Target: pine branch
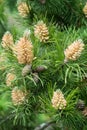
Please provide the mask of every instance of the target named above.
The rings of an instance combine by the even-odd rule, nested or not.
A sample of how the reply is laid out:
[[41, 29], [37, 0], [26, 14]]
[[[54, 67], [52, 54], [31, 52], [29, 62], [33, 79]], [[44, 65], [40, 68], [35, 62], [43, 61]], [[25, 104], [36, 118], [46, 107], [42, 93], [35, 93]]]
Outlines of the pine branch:
[[3, 28], [5, 32], [6, 30], [6, 29], [4, 25], [0, 19], [0, 24]]
[[51, 122], [44, 123], [39, 126], [34, 129], [36, 130], [43, 130], [48, 127], [56, 123], [54, 122], [56, 121], [49, 121]]
[[3, 118], [5, 119], [1, 119], [0, 124], [0, 125], [4, 123], [8, 120], [10, 120], [14, 117], [15, 113], [16, 112], [11, 112], [11, 114], [10, 114], [6, 117]]

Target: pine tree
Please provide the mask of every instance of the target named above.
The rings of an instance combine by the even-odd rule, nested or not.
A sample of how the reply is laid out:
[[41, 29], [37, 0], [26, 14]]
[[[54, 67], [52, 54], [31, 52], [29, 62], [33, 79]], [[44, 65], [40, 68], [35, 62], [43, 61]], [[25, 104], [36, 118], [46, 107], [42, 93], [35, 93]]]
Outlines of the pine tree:
[[[0, 7], [4, 9], [0, 14], [0, 16], [4, 17], [3, 12], [7, 12], [6, 17], [7, 15], [7, 20], [3, 19], [5, 27], [4, 33], [0, 34], [1, 39], [0, 50], [0, 76], [1, 74], [0, 83], [0, 130], [49, 130], [83, 130], [87, 129], [87, 32], [87, 22], [86, 24], [87, 16], [87, 7], [86, 0], [37, 0], [16, 0], [13, 5], [11, 0], [10, 1], [6, 0]], [[2, 19], [0, 19], [2, 28], [3, 28]]]

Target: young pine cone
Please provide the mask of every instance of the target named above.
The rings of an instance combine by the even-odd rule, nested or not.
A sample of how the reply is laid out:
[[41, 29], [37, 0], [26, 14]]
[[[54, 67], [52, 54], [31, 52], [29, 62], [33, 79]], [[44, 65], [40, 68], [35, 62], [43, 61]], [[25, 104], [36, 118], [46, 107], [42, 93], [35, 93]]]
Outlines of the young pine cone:
[[35, 26], [34, 31], [35, 37], [37, 37], [40, 41], [41, 42], [46, 42], [49, 38], [49, 34], [48, 29], [46, 25], [43, 21], [39, 21]]
[[87, 2], [83, 9], [83, 12], [87, 18]]
[[85, 107], [85, 102], [83, 100], [79, 99], [76, 105], [77, 109], [79, 110], [83, 110]]
[[23, 69], [22, 70], [22, 76], [26, 76], [30, 71], [31, 73], [31, 65], [25, 65]]
[[39, 0], [41, 4], [45, 4], [46, 2], [46, 0]]
[[11, 86], [12, 85], [12, 81], [14, 81], [16, 77], [16, 75], [12, 73], [8, 73], [6, 77], [6, 84], [7, 86]]
[[35, 68], [34, 72], [42, 72], [46, 70], [48, 68], [43, 66], [39, 66]]
[[80, 39], [75, 41], [70, 45], [68, 47], [64, 52], [65, 56], [65, 60], [63, 61], [67, 62], [69, 60], [76, 60], [79, 56], [80, 58], [81, 53], [84, 48], [84, 44], [82, 40]]
[[19, 4], [18, 7], [19, 14], [23, 17], [26, 17], [30, 11], [31, 10], [30, 6], [28, 7], [29, 6], [25, 3], [27, 2], [23, 2]]
[[12, 90], [12, 91], [11, 95], [13, 104], [16, 105], [20, 105], [24, 102], [26, 97], [26, 93], [16, 87]]
[[60, 109], [60, 110], [65, 108], [67, 103], [65, 99], [63, 94], [59, 88], [57, 91], [54, 91], [53, 96], [51, 102], [52, 102], [52, 106], [56, 109]]
[[29, 37], [30, 39], [31, 30], [27, 29], [24, 31], [24, 32], [23, 36], [28, 39]]
[[86, 106], [82, 112], [83, 115], [87, 117], [87, 108]]
[[12, 47], [14, 42], [13, 43], [13, 38], [12, 34], [8, 31], [3, 35], [2, 40], [2, 44], [3, 48], [11, 48]]
[[36, 84], [37, 82], [38, 84], [39, 78], [39, 77], [38, 73], [33, 73], [33, 78]]
[[17, 56], [18, 62], [21, 64], [30, 64], [32, 62], [33, 58], [33, 47], [31, 41], [26, 38], [27, 37], [24, 37], [20, 38], [20, 39], [16, 45], [15, 44], [14, 52]]

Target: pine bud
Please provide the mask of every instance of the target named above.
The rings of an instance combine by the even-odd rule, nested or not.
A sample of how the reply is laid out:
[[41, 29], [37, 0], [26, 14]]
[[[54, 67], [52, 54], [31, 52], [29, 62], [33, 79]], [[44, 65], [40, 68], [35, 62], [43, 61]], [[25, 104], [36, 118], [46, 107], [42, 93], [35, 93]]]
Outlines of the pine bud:
[[13, 37], [9, 31], [8, 31], [3, 35], [2, 40], [2, 46], [5, 48], [11, 48], [12, 47], [14, 42], [13, 41]]
[[31, 31], [28, 29], [27, 28], [24, 32], [23, 36], [28, 39], [30, 37]]
[[20, 38], [20, 39], [17, 44], [16, 44], [14, 48], [14, 52], [17, 56], [18, 62], [21, 64], [30, 64], [32, 62], [33, 58], [33, 47], [31, 41], [26, 38], [27, 37], [24, 37]]
[[76, 60], [79, 56], [80, 58], [81, 53], [84, 48], [84, 44], [82, 40], [80, 39], [75, 41], [70, 45], [68, 47], [64, 52], [65, 56], [65, 60], [63, 61], [67, 62], [69, 60]]
[[16, 77], [16, 75], [12, 73], [8, 73], [6, 76], [6, 84], [7, 86], [11, 86], [12, 85], [12, 81], [14, 81]]
[[43, 4], [47, 3], [46, 2], [46, 0], [38, 0]]
[[38, 84], [39, 78], [38, 73], [33, 73], [33, 78], [36, 84], [37, 82]]
[[63, 94], [59, 88], [57, 91], [54, 91], [53, 96], [51, 102], [52, 102], [52, 106], [56, 109], [60, 109], [60, 110], [65, 108], [67, 103], [65, 99]]
[[35, 37], [37, 37], [40, 41], [41, 42], [46, 42], [49, 38], [49, 34], [48, 29], [46, 25], [43, 21], [39, 21], [35, 26], [34, 31]]
[[85, 107], [85, 108], [82, 112], [83, 115], [87, 117], [87, 107]]
[[30, 71], [31, 73], [31, 65], [25, 65], [23, 69], [22, 70], [22, 76], [26, 76]]
[[28, 4], [27, 6], [26, 2], [22, 2], [18, 5], [18, 9], [19, 13], [22, 17], [26, 17], [30, 11], [31, 9], [30, 5], [28, 8]]
[[87, 16], [87, 3], [86, 3], [83, 9], [83, 11], [85, 15], [86, 18]]
[[47, 68], [43, 66], [38, 66], [37, 69], [36, 67], [34, 71], [37, 72], [42, 72], [46, 70]]
[[12, 90], [12, 91], [11, 95], [13, 104], [16, 105], [22, 105], [20, 104], [24, 103], [26, 97], [26, 93], [16, 87]]
[[85, 102], [83, 100], [79, 99], [76, 106], [77, 106], [77, 109], [82, 110], [85, 108]]

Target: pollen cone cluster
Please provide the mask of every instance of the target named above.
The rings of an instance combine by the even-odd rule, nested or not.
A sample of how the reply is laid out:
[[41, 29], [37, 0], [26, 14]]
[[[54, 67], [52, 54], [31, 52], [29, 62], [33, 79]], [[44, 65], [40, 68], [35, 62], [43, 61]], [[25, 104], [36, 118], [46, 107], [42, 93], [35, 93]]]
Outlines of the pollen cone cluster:
[[13, 38], [12, 34], [8, 31], [3, 35], [2, 40], [2, 46], [5, 48], [11, 48], [12, 47], [14, 42], [13, 43]]
[[43, 21], [39, 21], [35, 26], [34, 31], [35, 37], [37, 37], [40, 41], [41, 42], [46, 42], [49, 38], [49, 34], [48, 29], [46, 25]]
[[60, 110], [65, 108], [67, 103], [65, 99], [63, 94], [59, 88], [58, 90], [54, 91], [53, 96], [51, 102], [52, 102], [52, 106], [56, 109], [60, 109]]
[[1, 55], [0, 53], [0, 63], [5, 61], [6, 60], [5, 55], [3, 52]]
[[17, 44], [16, 44], [14, 48], [14, 52], [16, 55], [19, 63], [22, 64], [30, 64], [32, 62], [33, 58], [33, 47], [31, 41], [26, 38], [27, 37], [24, 37], [20, 38], [20, 39]]
[[13, 104], [16, 105], [20, 105], [24, 102], [26, 97], [26, 93], [16, 87], [12, 90], [12, 91], [11, 95]]
[[84, 48], [84, 44], [82, 40], [80, 39], [75, 41], [70, 45], [69, 45], [67, 49], [64, 51], [65, 57], [65, 62], [67, 62], [69, 60], [76, 60], [79, 56], [80, 58], [81, 53]]
[[12, 81], [16, 78], [16, 75], [12, 73], [8, 73], [6, 77], [6, 84], [7, 86], [11, 86], [12, 85]]
[[87, 17], [87, 3], [86, 3], [83, 9], [83, 11], [86, 17]]
[[27, 6], [29, 5], [26, 4], [26, 2], [23, 2], [19, 4], [18, 7], [19, 14], [23, 17], [26, 17], [30, 11], [31, 8]]
[[2, 53], [0, 56], [0, 70], [5, 70], [6, 67], [4, 63], [5, 63], [6, 59], [4, 55]]

